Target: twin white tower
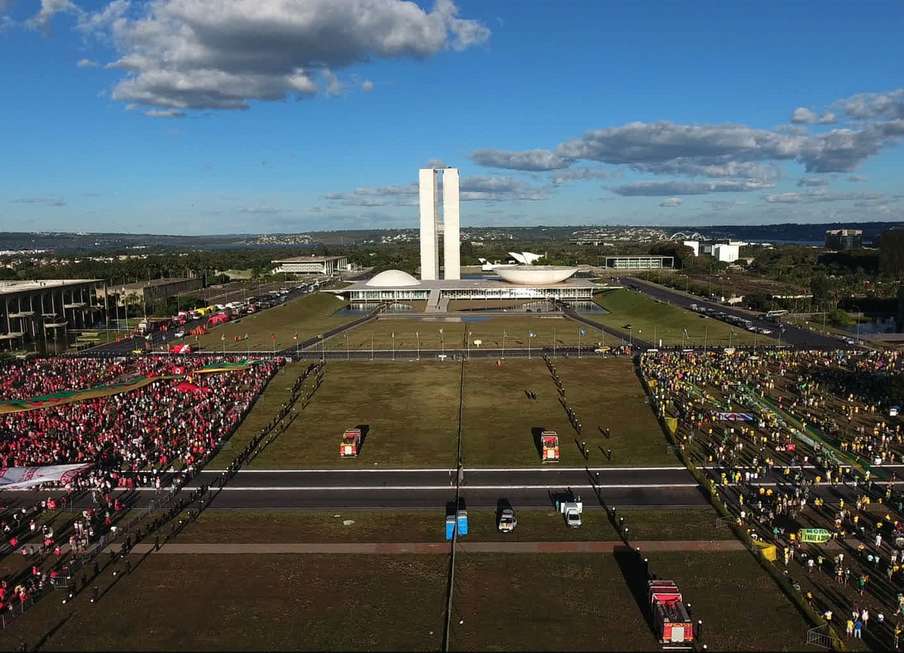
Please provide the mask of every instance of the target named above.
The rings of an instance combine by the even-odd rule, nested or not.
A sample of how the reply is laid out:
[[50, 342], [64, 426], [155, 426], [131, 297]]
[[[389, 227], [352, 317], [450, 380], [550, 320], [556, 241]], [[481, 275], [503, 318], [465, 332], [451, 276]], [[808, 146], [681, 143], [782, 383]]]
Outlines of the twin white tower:
[[[435, 280], [439, 278], [440, 263], [439, 258], [439, 232], [443, 232], [443, 261], [444, 279], [460, 280], [460, 227], [459, 204], [459, 171], [455, 168], [428, 168], [419, 170], [420, 238], [421, 280]], [[437, 177], [442, 175], [442, 222], [440, 219]]]

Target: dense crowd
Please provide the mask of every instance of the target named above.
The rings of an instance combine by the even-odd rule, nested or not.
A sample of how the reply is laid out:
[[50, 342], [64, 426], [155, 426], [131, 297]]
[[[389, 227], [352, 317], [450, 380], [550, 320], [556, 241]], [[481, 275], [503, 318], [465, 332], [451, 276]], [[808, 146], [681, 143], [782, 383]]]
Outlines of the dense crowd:
[[[162, 378], [132, 391], [34, 410], [0, 414], [0, 464], [6, 467], [32, 466], [91, 462], [97, 471], [108, 472], [114, 479], [122, 472], [138, 473], [178, 466], [191, 470], [233, 427], [276, 369], [278, 362], [264, 359], [248, 369], [216, 374], [194, 374], [189, 392], [176, 379]], [[210, 362], [200, 357], [179, 364], [180, 371], [190, 373], [192, 368]]]
[[103, 359], [72, 357], [67, 358], [57, 357], [55, 358], [39, 358], [23, 361], [11, 361], [0, 365], [0, 400], [17, 400], [34, 398], [63, 391], [79, 390], [105, 384], [127, 373], [130, 367], [128, 359]]
[[[895, 470], [881, 465], [904, 462], [904, 423], [894, 412], [892, 403], [903, 396], [887, 392], [904, 381], [904, 358], [895, 352], [770, 350], [754, 352], [661, 352], [644, 354], [641, 365], [659, 414], [668, 421], [684, 458], [706, 474], [710, 490], [721, 498], [738, 525], [753, 541], [775, 546], [779, 565], [806, 601], [845, 636], [869, 638], [876, 647], [897, 648], [904, 623], [904, 497], [897, 491]], [[818, 543], [803, 541], [803, 531], [815, 527], [828, 541]]]
[[[90, 387], [110, 382], [125, 374], [158, 377], [142, 387], [104, 397], [0, 415], [0, 463], [5, 467], [90, 463], [90, 468], [44, 499], [24, 506], [0, 507], [0, 555], [23, 555], [31, 565], [23, 572], [0, 580], [0, 616], [21, 612], [30, 601], [49, 589], [58, 578], [71, 575], [73, 565], [113, 532], [127, 510], [126, 496], [117, 491], [146, 485], [162, 491], [165, 484], [183, 483], [216, 451], [219, 444], [234, 430], [251, 404], [283, 362], [280, 358], [256, 359], [250, 367], [203, 374], [198, 368], [237, 361], [235, 357], [148, 357], [140, 359], [39, 359], [10, 365], [9, 385], [24, 398], [34, 392], [53, 392]], [[68, 507], [75, 497], [89, 492], [92, 506], [60, 520], [59, 511]]]

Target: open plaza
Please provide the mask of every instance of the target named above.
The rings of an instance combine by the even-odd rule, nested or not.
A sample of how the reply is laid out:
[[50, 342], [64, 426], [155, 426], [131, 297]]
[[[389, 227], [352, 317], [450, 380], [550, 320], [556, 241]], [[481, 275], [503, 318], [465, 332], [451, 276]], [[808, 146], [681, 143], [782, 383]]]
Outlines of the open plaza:
[[[0, 529], [0, 649], [49, 650], [747, 650], [896, 649], [904, 629], [904, 502], [897, 475], [904, 462], [904, 427], [898, 403], [904, 395], [904, 359], [892, 352], [856, 349], [754, 316], [688, 303], [687, 296], [635, 279], [577, 277], [577, 267], [534, 265], [541, 255], [513, 252], [517, 264], [487, 264], [481, 274], [462, 279], [458, 248], [457, 170], [421, 170], [421, 279], [399, 270], [279, 292], [251, 311], [217, 314], [187, 331], [134, 348], [114, 342], [75, 355], [5, 361], [0, 386]], [[308, 270], [333, 258], [284, 260]]]

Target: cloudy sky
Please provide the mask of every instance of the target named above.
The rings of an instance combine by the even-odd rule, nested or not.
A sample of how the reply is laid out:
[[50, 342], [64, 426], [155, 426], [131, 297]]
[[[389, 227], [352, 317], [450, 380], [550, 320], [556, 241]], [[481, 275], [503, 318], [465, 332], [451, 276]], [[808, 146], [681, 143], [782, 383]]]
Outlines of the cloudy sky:
[[416, 169], [426, 165], [452, 165], [462, 169], [462, 220], [467, 225], [590, 224], [713, 224], [904, 219], [904, 5], [900, 2], [649, 2], [445, 0], [0, 0], [0, 204], [0, 229], [180, 233], [292, 232], [314, 229], [416, 226]]

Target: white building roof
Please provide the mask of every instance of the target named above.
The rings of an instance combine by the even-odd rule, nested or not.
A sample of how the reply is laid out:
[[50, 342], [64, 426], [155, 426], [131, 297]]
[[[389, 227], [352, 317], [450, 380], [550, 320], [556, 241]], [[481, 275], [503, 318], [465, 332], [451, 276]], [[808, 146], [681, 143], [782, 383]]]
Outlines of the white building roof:
[[30, 292], [53, 289], [64, 287], [81, 285], [100, 282], [102, 280], [94, 279], [67, 279], [63, 280], [45, 280], [23, 281], [0, 281], [0, 295], [10, 295], [19, 293]]
[[418, 280], [410, 274], [400, 270], [395, 269], [383, 271], [363, 284], [369, 287], [407, 287], [416, 286], [420, 284]]

